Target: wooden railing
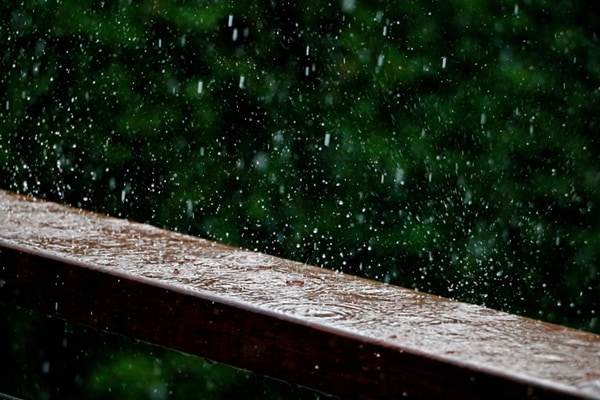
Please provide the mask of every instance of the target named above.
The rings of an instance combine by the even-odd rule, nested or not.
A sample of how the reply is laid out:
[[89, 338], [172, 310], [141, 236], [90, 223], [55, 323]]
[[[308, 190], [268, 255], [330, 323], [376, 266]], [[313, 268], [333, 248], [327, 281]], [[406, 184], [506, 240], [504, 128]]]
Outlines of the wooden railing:
[[600, 336], [339, 273], [140, 224], [0, 191], [0, 301], [31, 309], [289, 381], [347, 398], [490, 399], [600, 399]]

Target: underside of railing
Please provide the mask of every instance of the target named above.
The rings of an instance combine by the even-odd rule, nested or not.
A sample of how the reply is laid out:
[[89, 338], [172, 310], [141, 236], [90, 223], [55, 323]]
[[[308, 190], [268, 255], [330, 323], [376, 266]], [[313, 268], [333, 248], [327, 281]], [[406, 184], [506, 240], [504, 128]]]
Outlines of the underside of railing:
[[600, 398], [600, 336], [380, 283], [254, 252], [242, 250], [174, 232], [0, 191], [0, 301], [13, 304], [250, 370], [348, 398], [382, 398], [539, 399]]

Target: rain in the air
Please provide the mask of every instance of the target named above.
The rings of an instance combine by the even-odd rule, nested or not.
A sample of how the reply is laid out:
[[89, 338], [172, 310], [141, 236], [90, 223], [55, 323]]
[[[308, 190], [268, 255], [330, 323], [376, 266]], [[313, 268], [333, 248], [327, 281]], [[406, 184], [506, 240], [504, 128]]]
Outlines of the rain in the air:
[[[556, 3], [531, 0], [478, 2], [472, 0], [432, 1], [208, 1], [54, 0], [26, 1], [1, 4], [0, 149], [0, 188], [201, 237], [242, 248], [600, 334], [600, 20], [591, 5], [572, 1]], [[64, 328], [64, 323], [13, 316], [20, 323], [15, 360], [31, 342], [41, 348], [24, 363], [37, 368], [25, 398], [77, 398], [83, 392], [96, 399], [111, 393], [160, 399], [191, 398], [177, 382], [202, 373], [194, 392], [221, 399], [268, 385], [254, 375], [158, 349], [126, 352], [127, 343], [106, 344], [103, 335], [86, 345], [87, 327]], [[317, 398], [322, 395], [274, 382], [267, 398]], [[46, 338], [30, 326], [51, 324], [57, 339]], [[9, 387], [19, 385], [20, 373], [14, 369]], [[112, 373], [128, 386], [116, 386]], [[134, 370], [146, 370], [144, 377], [133, 375]], [[0, 325], [8, 333], [18, 328]], [[62, 381], [60, 388], [45, 385]]]

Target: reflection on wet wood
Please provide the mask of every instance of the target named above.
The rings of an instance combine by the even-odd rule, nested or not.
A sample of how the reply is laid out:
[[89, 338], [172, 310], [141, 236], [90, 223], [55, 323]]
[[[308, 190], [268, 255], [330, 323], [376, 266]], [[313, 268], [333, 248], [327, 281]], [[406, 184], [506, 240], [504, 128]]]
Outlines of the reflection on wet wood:
[[154, 343], [350, 398], [538, 398], [600, 398], [600, 336], [553, 325], [257, 253], [234, 248], [190, 236], [0, 191], [0, 300]]

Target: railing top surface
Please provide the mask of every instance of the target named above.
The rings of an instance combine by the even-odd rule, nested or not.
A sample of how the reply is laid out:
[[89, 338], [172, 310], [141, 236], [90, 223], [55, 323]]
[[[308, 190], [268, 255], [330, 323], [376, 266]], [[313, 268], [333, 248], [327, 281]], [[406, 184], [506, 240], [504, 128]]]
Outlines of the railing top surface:
[[[0, 191], [0, 252], [3, 246], [23, 248], [57, 258], [64, 258], [99, 271], [234, 306], [242, 309], [349, 337], [399, 352], [407, 352], [453, 365], [506, 377], [535, 385], [539, 384], [585, 397], [600, 398], [600, 336], [410, 290], [258, 253], [238, 249], [179, 233]], [[0, 281], [0, 295], [9, 286]]]

